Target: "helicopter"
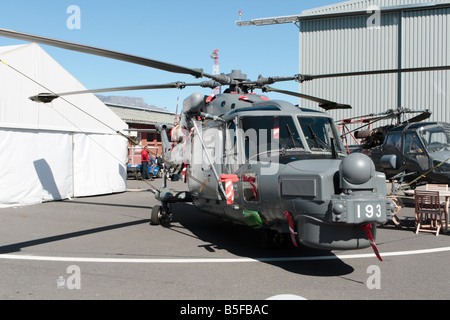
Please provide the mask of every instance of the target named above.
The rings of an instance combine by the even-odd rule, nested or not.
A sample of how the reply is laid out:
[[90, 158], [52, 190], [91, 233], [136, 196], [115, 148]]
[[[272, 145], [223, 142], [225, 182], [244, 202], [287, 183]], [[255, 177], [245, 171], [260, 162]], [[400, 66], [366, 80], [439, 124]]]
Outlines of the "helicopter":
[[[408, 187], [415, 187], [419, 184], [428, 183], [448, 184], [450, 180], [450, 166], [447, 162], [450, 158], [450, 124], [443, 122], [427, 121], [431, 115], [430, 110], [414, 110], [402, 108], [390, 109], [383, 113], [369, 115], [362, 117], [364, 124], [358, 128], [344, 132], [341, 137], [353, 133], [356, 139], [362, 139], [362, 144], [348, 148], [348, 152], [361, 152], [371, 157], [377, 170], [385, 173], [388, 180], [397, 180], [400, 184], [406, 182]], [[395, 123], [368, 130], [364, 129], [378, 121], [387, 119], [396, 119]], [[344, 127], [354, 119], [360, 118], [355, 116], [354, 118], [341, 120], [338, 124]], [[405, 114], [418, 113], [420, 114], [409, 119], [401, 119]]]
[[[400, 107], [396, 109], [388, 109], [384, 112], [377, 113], [373, 113], [366, 115], [358, 116], [354, 116], [350, 118], [345, 118], [335, 122], [341, 134], [340, 137], [346, 145], [348, 154], [359, 149], [367, 150], [383, 144], [385, 138], [388, 130], [401, 125], [423, 121], [431, 117], [431, 113], [428, 109], [424, 110], [414, 110], [407, 108], [402, 108]], [[373, 129], [371, 128], [373, 124], [382, 121], [387, 121], [391, 119], [391, 123], [386, 125], [380, 126]], [[420, 114], [410, 119], [404, 120], [405, 114], [414, 114], [418, 113]], [[352, 124], [361, 124], [361, 125], [350, 130], [348, 126]], [[348, 143], [349, 140], [355, 142], [352, 144]], [[361, 140], [359, 143], [357, 139]]]
[[370, 150], [370, 156], [377, 167], [384, 171], [388, 179], [394, 178], [414, 184], [413, 187], [421, 183], [428, 183], [449, 184], [450, 178], [450, 124], [442, 122], [423, 122], [403, 125], [392, 129], [388, 131], [384, 143]]
[[[162, 123], [156, 126], [162, 137], [164, 169], [163, 186], [154, 194], [160, 204], [152, 207], [151, 223], [155, 225], [171, 221], [173, 204], [180, 202], [191, 202], [201, 211], [234, 223], [247, 225], [251, 228], [264, 230], [264, 243], [268, 246], [275, 246], [290, 238], [293, 244], [325, 250], [349, 250], [372, 247], [377, 257], [381, 260], [375, 245], [376, 226], [385, 223], [392, 217], [395, 207], [386, 194], [386, 174], [376, 171], [373, 161], [366, 155], [358, 153], [347, 155], [339, 136], [333, 119], [326, 111], [352, 106], [296, 92], [277, 89], [269, 85], [283, 81], [296, 81], [300, 83], [316, 79], [363, 75], [438, 70], [449, 70], [450, 66], [384, 70], [316, 75], [297, 74], [286, 77], [258, 77], [256, 81], [251, 81], [238, 69], [228, 74], [212, 75], [198, 68], [191, 68], [123, 53], [0, 28], [0, 36], [13, 38], [128, 62], [175, 73], [190, 75], [196, 78], [210, 79], [195, 83], [175, 82], [163, 84], [110, 88], [61, 93], [47, 92], [29, 98], [33, 101], [47, 103], [67, 95], [132, 90], [183, 88], [190, 86], [212, 88], [227, 86], [223, 93], [207, 96], [196, 92], [184, 100], [180, 120], [176, 127]], [[261, 94], [256, 94], [254, 90], [262, 90], [262, 93], [277, 92], [317, 102], [324, 111], [303, 108], [281, 100], [273, 100]], [[174, 181], [184, 176], [189, 191], [175, 192], [168, 187], [168, 176]]]

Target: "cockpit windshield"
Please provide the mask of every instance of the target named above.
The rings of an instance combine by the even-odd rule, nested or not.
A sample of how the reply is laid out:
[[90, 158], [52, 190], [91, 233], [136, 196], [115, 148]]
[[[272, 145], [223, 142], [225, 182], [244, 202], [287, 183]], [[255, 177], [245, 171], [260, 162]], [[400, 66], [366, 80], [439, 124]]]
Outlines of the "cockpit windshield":
[[[255, 155], [266, 156], [270, 156], [271, 151], [281, 152], [283, 153], [287, 151], [306, 152], [306, 147], [303, 143], [297, 128], [298, 124], [294, 122], [295, 118], [290, 116], [260, 116], [242, 117], [240, 121], [240, 126], [243, 131], [243, 136], [245, 155], [245, 159], [252, 159]], [[325, 117], [314, 117], [298, 116], [298, 120], [309, 148], [311, 151], [337, 153], [345, 153], [341, 141], [338, 135], [332, 119]]]
[[296, 126], [291, 116], [252, 116], [241, 118], [241, 128], [243, 129], [244, 137], [244, 146], [247, 160], [248, 159], [255, 155], [272, 151], [284, 149], [304, 149], [301, 139]]
[[438, 126], [433, 127], [425, 128], [419, 131], [420, 136], [425, 146], [429, 153], [434, 153], [445, 150], [450, 150], [450, 142], [449, 133], [445, 131], [442, 127]]
[[344, 152], [340, 139], [336, 132], [334, 124], [330, 118], [322, 117], [307, 117], [299, 116], [298, 119], [304, 135], [311, 151], [333, 151], [333, 147], [332, 142], [334, 145], [334, 149], [338, 152]]

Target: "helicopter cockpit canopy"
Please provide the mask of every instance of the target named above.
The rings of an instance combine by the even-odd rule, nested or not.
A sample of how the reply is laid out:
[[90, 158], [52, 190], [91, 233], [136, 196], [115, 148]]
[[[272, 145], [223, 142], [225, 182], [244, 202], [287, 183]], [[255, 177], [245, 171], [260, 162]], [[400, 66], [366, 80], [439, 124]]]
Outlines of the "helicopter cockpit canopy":
[[328, 117], [308, 115], [288, 114], [277, 115], [271, 114], [265, 115], [242, 115], [238, 121], [238, 126], [242, 133], [243, 151], [245, 157], [244, 162], [258, 159], [262, 161], [267, 158], [276, 157], [286, 154], [301, 153], [307, 158], [317, 153], [323, 155], [327, 153], [331, 155], [340, 153], [345, 154], [340, 138], [332, 119]]
[[428, 127], [423, 127], [419, 132], [421, 138], [426, 148], [430, 154], [445, 150], [450, 152], [450, 127], [436, 126], [432, 126]]

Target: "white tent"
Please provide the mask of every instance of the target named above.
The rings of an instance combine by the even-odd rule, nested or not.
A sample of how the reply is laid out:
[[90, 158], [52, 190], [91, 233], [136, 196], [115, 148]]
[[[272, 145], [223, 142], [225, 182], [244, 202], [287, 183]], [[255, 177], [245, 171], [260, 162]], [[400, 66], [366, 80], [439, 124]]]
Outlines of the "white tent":
[[65, 97], [72, 105], [61, 99], [57, 99], [47, 104], [32, 102], [28, 97], [50, 90], [57, 93], [87, 89], [62, 67], [37, 44], [15, 46], [0, 47], [0, 93], [0, 207], [19, 206], [69, 198], [122, 192], [126, 190], [127, 140], [115, 132], [129, 128], [126, 124], [92, 94], [76, 95]]

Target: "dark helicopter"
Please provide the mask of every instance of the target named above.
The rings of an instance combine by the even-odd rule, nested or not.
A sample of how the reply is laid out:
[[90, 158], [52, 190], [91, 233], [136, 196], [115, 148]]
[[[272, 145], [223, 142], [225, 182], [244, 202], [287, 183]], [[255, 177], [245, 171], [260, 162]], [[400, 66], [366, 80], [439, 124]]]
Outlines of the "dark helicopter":
[[206, 88], [227, 87], [222, 94], [208, 96], [198, 93], [193, 94], [184, 100], [180, 123], [175, 127], [159, 123], [158, 128], [162, 135], [165, 171], [170, 171], [173, 180], [178, 176], [173, 167], [184, 173], [189, 192], [174, 193], [168, 186], [166, 173], [163, 185], [156, 193], [156, 197], [162, 204], [153, 207], [151, 218], [152, 224], [158, 224], [171, 218], [171, 204], [178, 202], [192, 202], [199, 210], [230, 221], [266, 230], [267, 244], [275, 244], [290, 236], [293, 243], [328, 250], [344, 250], [373, 247], [376, 230], [375, 226], [384, 223], [391, 218], [394, 206], [386, 194], [385, 174], [378, 172], [370, 158], [362, 153], [346, 154], [332, 117], [324, 112], [302, 108], [280, 100], [271, 100], [265, 96], [253, 93], [257, 89], [267, 92], [278, 92], [317, 102], [322, 109], [350, 108], [350, 106], [294, 92], [276, 89], [268, 85], [282, 81], [307, 81], [316, 79], [362, 75], [450, 69], [450, 67], [433, 67], [360, 72], [320, 75], [296, 75], [288, 77], [260, 77], [255, 81], [248, 80], [245, 75], [236, 70], [229, 74], [215, 75], [204, 73], [202, 69], [194, 69], [122, 53], [14, 31], [0, 29], [0, 35], [129, 62], [176, 73], [192, 75], [197, 78], [205, 77], [210, 80], [194, 83], [174, 82], [168, 84], [113, 88], [64, 93], [46, 93], [31, 97], [34, 101], [49, 102], [64, 95], [125, 90], [176, 88], [195, 86]]
[[[343, 136], [354, 133], [354, 137], [362, 139], [362, 144], [348, 148], [348, 152], [361, 152], [371, 157], [377, 170], [385, 173], [388, 179], [404, 182], [412, 187], [424, 183], [450, 184], [450, 123], [426, 121], [432, 115], [429, 110], [416, 111], [402, 108], [395, 110], [391, 109], [383, 113], [362, 117], [364, 125], [350, 131], [345, 132]], [[366, 128], [379, 120], [395, 119], [394, 123], [368, 130]], [[339, 124], [343, 126], [360, 117], [342, 120]], [[418, 113], [420, 114], [409, 119], [402, 119], [405, 114]]]

